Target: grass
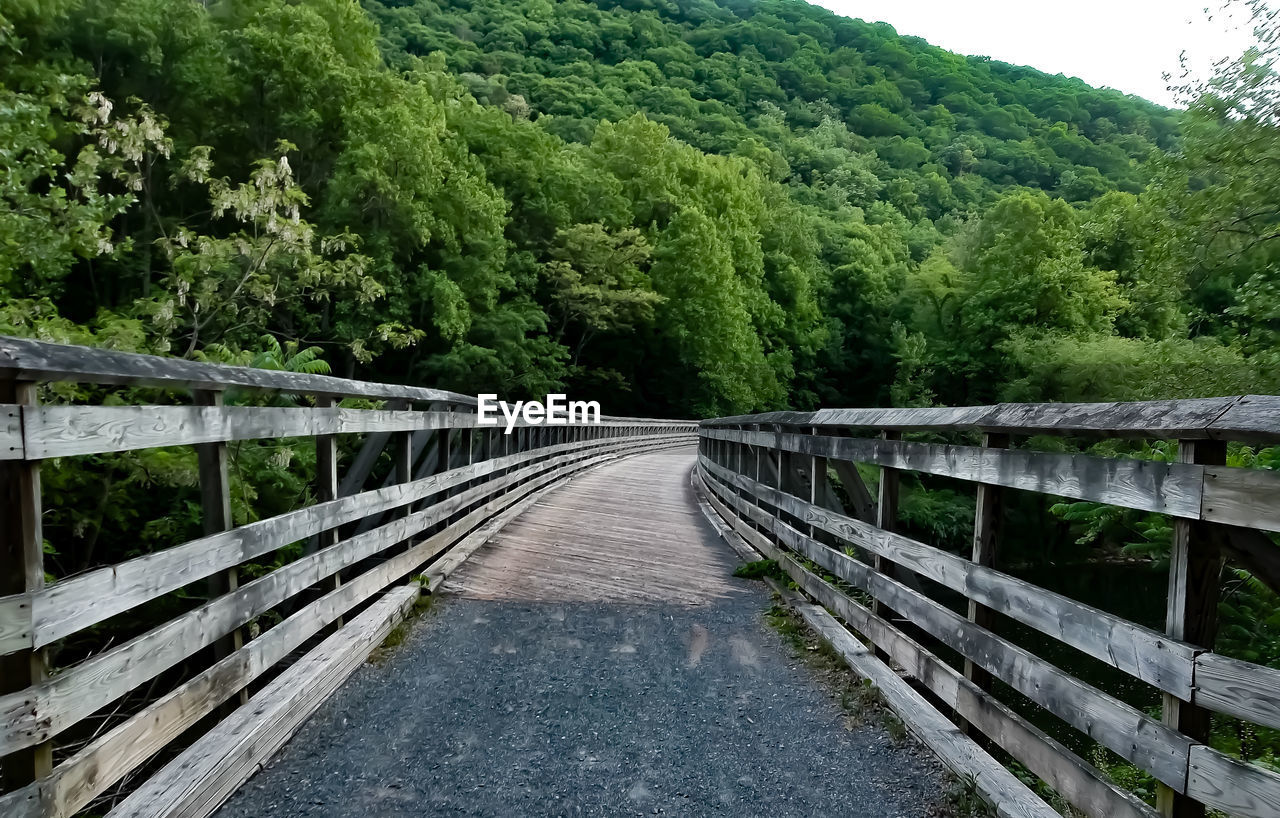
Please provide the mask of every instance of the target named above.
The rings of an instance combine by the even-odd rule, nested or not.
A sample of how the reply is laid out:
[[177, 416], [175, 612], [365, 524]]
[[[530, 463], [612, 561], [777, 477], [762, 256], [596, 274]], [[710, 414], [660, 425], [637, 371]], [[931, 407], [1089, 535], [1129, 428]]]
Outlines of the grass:
[[736, 568], [733, 574], [736, 577], [748, 579], [763, 579], [767, 577], [782, 581], [787, 579], [786, 575], [776, 561], [768, 559], [743, 563]]
[[990, 806], [979, 796], [976, 779], [971, 775], [954, 779], [952, 786], [947, 790], [947, 799], [952, 815], [956, 818], [985, 818], [992, 814]]
[[381, 665], [388, 660], [391, 654], [405, 642], [412, 629], [414, 621], [431, 610], [434, 600], [432, 596], [424, 593], [418, 596], [409, 614], [391, 630], [379, 645], [370, 653], [369, 660], [372, 664]]
[[865, 724], [871, 715], [897, 745], [906, 739], [906, 729], [887, 707], [879, 689], [869, 681], [858, 676], [848, 667], [843, 658], [828, 642], [815, 634], [804, 621], [782, 602], [780, 597], [775, 594], [775, 603], [766, 614], [766, 619], [772, 628], [782, 636], [797, 656], [817, 674], [828, 688], [834, 690], [845, 717], [845, 727], [852, 730]]

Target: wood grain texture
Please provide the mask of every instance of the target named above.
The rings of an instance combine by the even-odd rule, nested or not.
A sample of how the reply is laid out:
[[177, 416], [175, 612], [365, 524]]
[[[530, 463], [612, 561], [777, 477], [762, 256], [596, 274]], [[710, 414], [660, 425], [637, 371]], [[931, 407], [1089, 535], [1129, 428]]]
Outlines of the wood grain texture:
[[[41, 464], [37, 461], [0, 461], [0, 593], [32, 596], [45, 587], [45, 568]], [[20, 788], [49, 774], [53, 764], [52, 742], [36, 740], [22, 746], [0, 751], [0, 785], [5, 791]], [[46, 683], [50, 672], [48, 651], [25, 647], [21, 650], [0, 657], [0, 698], [20, 697], [27, 686]], [[37, 404], [38, 391], [35, 383], [27, 381], [0, 380], [0, 400], [13, 402], [25, 410]]]
[[759, 508], [742, 500], [722, 483], [713, 480], [712, 487], [730, 507], [738, 509], [781, 541], [784, 545], [861, 590], [873, 596], [964, 657], [969, 658], [1023, 695], [1178, 791], [1185, 791], [1190, 740], [1132, 707], [1069, 675], [1034, 654], [974, 625], [947, 608], [893, 580], [871, 570], [869, 566], [817, 542]]
[[913, 689], [883, 662], [876, 658], [826, 611], [820, 606], [793, 601], [793, 607], [809, 625], [825, 639], [854, 671], [875, 685], [890, 708], [899, 715], [910, 731], [927, 746], [957, 775], [973, 781], [979, 796], [993, 807], [995, 815], [1005, 818], [1052, 818], [1058, 814], [1016, 777], [934, 709], [922, 695]]
[[[473, 428], [481, 425], [476, 414], [467, 412], [350, 409], [338, 407], [166, 406], [49, 406], [45, 407], [22, 407], [24, 457], [32, 460], [225, 441], [363, 433], [385, 433], [448, 428]], [[649, 424], [635, 425], [623, 420], [602, 419], [601, 427], [645, 433]], [[661, 428], [670, 432], [693, 431], [692, 423], [671, 422]], [[514, 424], [519, 428], [544, 428], [520, 419]]]
[[[0, 598], [0, 622], [8, 616], [16, 617], [14, 628], [21, 627], [22, 617], [32, 620], [36, 646], [42, 646], [236, 564], [265, 555], [289, 543], [301, 541], [327, 530], [426, 500], [454, 486], [543, 458], [551, 459], [576, 451], [585, 453], [600, 450], [608, 443], [592, 441], [549, 448], [539, 454], [520, 453], [482, 462], [417, 480], [318, 504], [160, 551], [54, 583], [36, 594]], [[627, 439], [636, 442], [656, 442], [670, 439], [663, 434]], [[23, 605], [29, 605], [33, 613], [24, 614]]]
[[950, 553], [819, 507], [703, 460], [701, 465], [709, 474], [797, 518], [965, 595], [973, 600], [1040, 631], [1167, 692], [1190, 699], [1192, 688], [1192, 663], [1199, 649], [1108, 613]]
[[20, 650], [29, 649], [34, 646], [34, 631], [32, 621], [32, 594], [20, 592], [0, 597], [0, 655], [7, 654]]
[[1107, 775], [1073, 754], [1064, 746], [1025, 720], [916, 642], [857, 602], [787, 556], [779, 562], [803, 590], [887, 653], [896, 663], [974, 726], [1052, 787], [1076, 808], [1092, 818], [1155, 818], [1157, 812], [1139, 799], [1111, 782]]
[[1194, 704], [1218, 712], [1225, 713], [1264, 726], [1280, 730], [1280, 670], [1229, 658], [1213, 653], [1204, 653], [1196, 657]]
[[1228, 757], [1209, 747], [1198, 745], [1191, 749], [1190, 769], [1187, 794], [1206, 805], [1236, 818], [1280, 818], [1280, 774]]
[[270, 438], [310, 437], [320, 435], [405, 431], [439, 428], [449, 423], [473, 423], [475, 416], [437, 412], [349, 409], [335, 407], [163, 406], [48, 406], [26, 412], [24, 431], [27, 458], [40, 459], [169, 446]]
[[[484, 483], [424, 509], [290, 563], [170, 621], [126, 643], [98, 655], [36, 687], [0, 697], [0, 751], [30, 746], [58, 733], [258, 615], [337, 572], [446, 519], [455, 512], [506, 488], [530, 486], [562, 466], [601, 454], [572, 453], [540, 461]], [[604, 454], [645, 448], [656, 444], [622, 438], [611, 441]]]
[[[775, 443], [784, 450], [842, 460], [869, 463], [888, 468], [915, 471], [969, 481], [1192, 518], [1200, 518], [1203, 470], [1195, 465], [1081, 455], [934, 444], [788, 433], [778, 436]], [[708, 428], [702, 433], [713, 439], [730, 439], [758, 446], [776, 440], [772, 434]]]
[[1271, 395], [1244, 395], [1234, 402], [1210, 425], [1210, 437], [1222, 440], [1239, 440], [1251, 442], [1268, 442], [1276, 439], [1277, 431], [1280, 427], [1280, 397]]
[[445, 589], [471, 598], [569, 601], [662, 602], [696, 605], [739, 592], [729, 580], [729, 556], [715, 540], [688, 489], [689, 472], [695, 459], [692, 446], [669, 452], [639, 455], [585, 475], [549, 494], [504, 529], [486, 548], [478, 552], [445, 584]]
[[237, 387], [276, 392], [299, 393], [340, 397], [398, 398], [428, 401], [446, 401], [473, 406], [475, 398], [442, 390], [349, 380], [335, 377], [194, 362], [188, 360], [66, 345], [9, 337], [0, 337], [0, 372], [21, 373], [29, 380], [131, 385], [147, 385], [170, 389], [223, 389]]
[[510, 492], [496, 497], [430, 537], [356, 577], [273, 628], [238, 652], [208, 669], [99, 738], [55, 769], [52, 777], [0, 798], [0, 814], [67, 818], [215, 707], [238, 685], [257, 676], [327, 624], [394, 581], [408, 575], [450, 546], [466, 547], [478, 537], [487, 538], [501, 522], [570, 475], [648, 448], [652, 444], [615, 440], [622, 445], [578, 454], [553, 470], [517, 483]]
[[1280, 473], [1259, 469], [1234, 468], [1225, 466], [1205, 466], [1201, 518], [1208, 521], [1275, 532], [1280, 529]]
[[22, 406], [12, 403], [1, 403], [0, 408], [0, 461], [11, 460], [21, 460], [25, 458], [25, 454], [22, 433]]
[[408, 614], [419, 591], [414, 585], [394, 589], [280, 675], [242, 707], [173, 760], [108, 814], [114, 818], [202, 818], [211, 814], [244, 781], [274, 754]]
[[1249, 442], [1280, 441], [1280, 397], [1247, 395], [1199, 399], [1109, 403], [1073, 403], [1005, 404], [965, 407], [824, 409], [813, 412], [778, 412], [703, 420], [703, 427], [772, 423], [793, 426], [815, 426], [909, 430], [965, 430], [1019, 434], [1101, 435], [1114, 437], [1239, 440]]

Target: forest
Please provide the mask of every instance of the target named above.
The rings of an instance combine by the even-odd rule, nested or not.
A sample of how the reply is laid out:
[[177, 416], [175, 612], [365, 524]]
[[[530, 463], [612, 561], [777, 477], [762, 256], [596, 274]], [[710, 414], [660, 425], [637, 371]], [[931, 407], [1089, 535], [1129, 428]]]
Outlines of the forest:
[[[1068, 77], [944, 51], [916, 37], [790, 0], [6, 0], [0, 21], [0, 334], [531, 399], [554, 391], [601, 402], [606, 414], [692, 418], [789, 408], [1185, 398], [1280, 391], [1280, 77], [1280, 23], [1261, 1], [1238, 4], [1256, 27], [1256, 48], [1181, 87], [1174, 110]], [[55, 579], [198, 532], [193, 453], [175, 448], [44, 468], [48, 564]], [[1160, 564], [1172, 532], [1167, 518], [1084, 503], [1012, 509], [1051, 534], [1013, 547], [1026, 563], [1081, 557]], [[234, 455], [236, 522], [265, 518], [308, 497], [312, 453], [303, 446], [243, 444]], [[1280, 598], [1254, 575], [1234, 571], [1220, 650], [1256, 662], [1280, 664]], [[901, 503], [909, 534], [962, 549], [974, 498], [937, 485], [911, 484]], [[1226, 746], [1273, 764], [1280, 737], [1223, 737]], [[1231, 465], [1277, 468], [1280, 451], [1232, 447]], [[1155, 441], [1110, 453], [1173, 461], [1177, 447]], [[135, 500], [141, 489], [178, 512], [150, 520]]]
[[1265, 55], [1225, 68], [1176, 111], [1060, 76], [946, 52], [883, 25], [851, 20], [799, 2], [430, 2], [235, 0], [207, 4], [166, 0], [19, 0], [0, 17], [5, 209], [0, 215], [0, 332], [211, 360], [250, 361], [277, 343], [313, 354], [339, 374], [525, 397], [559, 391], [590, 394], [613, 413], [692, 417], [792, 407], [1174, 397], [1273, 391], [1280, 296], [1268, 275], [1277, 224], [1270, 161], [1275, 159], [1273, 79]]

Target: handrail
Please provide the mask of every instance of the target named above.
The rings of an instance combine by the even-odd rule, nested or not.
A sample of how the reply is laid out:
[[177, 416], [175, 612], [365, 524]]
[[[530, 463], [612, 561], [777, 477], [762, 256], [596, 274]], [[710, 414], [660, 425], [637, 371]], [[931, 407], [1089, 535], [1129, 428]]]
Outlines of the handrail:
[[475, 397], [437, 389], [352, 380], [331, 376], [199, 362], [158, 356], [0, 336], [0, 373], [4, 378], [43, 382], [70, 382], [130, 386], [147, 386], [171, 389], [222, 390], [232, 387], [333, 397], [363, 397], [377, 399], [401, 399], [475, 406]]
[[702, 421], [704, 426], [735, 426], [747, 424], [776, 424], [785, 426], [867, 428], [902, 431], [975, 431], [991, 433], [1069, 435], [1145, 438], [1235, 440], [1247, 442], [1280, 442], [1280, 396], [1245, 395], [1203, 399], [1102, 403], [1061, 403], [1003, 404], [963, 407], [888, 408], [836, 408], [805, 412], [777, 412], [716, 418]]
[[[211, 364], [0, 337], [0, 537], [5, 559], [0, 562], [0, 730], [0, 815], [22, 818], [67, 818], [84, 809], [184, 733], [245, 700], [250, 684], [291, 664], [301, 649], [311, 649], [297, 667], [324, 668], [323, 675], [289, 691], [289, 709], [271, 712], [273, 741], [299, 724], [408, 611], [410, 602], [459, 564], [458, 548], [474, 548], [511, 514], [578, 472], [624, 456], [694, 443], [694, 421], [603, 416], [601, 422], [543, 425], [518, 418], [511, 428], [479, 424], [474, 397], [441, 390]], [[45, 460], [76, 468], [83, 457], [173, 446], [191, 446], [196, 453], [204, 536], [46, 583], [41, 478]], [[229, 446], [235, 441], [307, 439], [315, 445], [314, 503], [238, 527], [230, 518]], [[40, 385], [62, 381], [124, 386], [143, 385], [187, 394], [193, 405], [39, 405]], [[223, 393], [230, 389], [265, 390], [297, 396], [297, 406], [224, 406]], [[162, 615], [155, 604], [194, 586], [208, 583], [207, 598]], [[83, 658], [53, 668], [49, 650], [70, 637], [80, 641]], [[119, 640], [100, 629], [126, 612], [148, 624]], [[196, 800], [234, 784], [221, 772], [215, 781], [193, 783]], [[340, 476], [339, 438], [364, 441]], [[340, 398], [365, 398], [384, 403], [378, 410], [338, 407]], [[388, 588], [424, 570], [427, 577], [410, 587]], [[373, 475], [386, 450], [391, 454], [391, 470]]]
[[[1226, 441], [1280, 441], [1280, 397], [1241, 396], [1201, 400], [1108, 404], [1043, 404], [914, 409], [834, 409], [715, 418], [700, 423], [697, 480], [711, 505], [746, 543], [776, 560], [794, 582], [951, 707], [965, 729], [981, 732], [1088, 816], [1203, 815], [1206, 807], [1243, 817], [1280, 816], [1280, 773], [1230, 757], [1208, 745], [1209, 712], [1221, 713], [1267, 728], [1280, 728], [1280, 670], [1225, 657], [1212, 651], [1222, 558], [1229, 555], [1272, 583], [1280, 577], [1280, 550], [1261, 531], [1280, 531], [1280, 474], [1225, 466]], [[1166, 514], [1175, 522], [1166, 630], [1157, 632], [1001, 571], [998, 559], [1003, 502], [1011, 489]], [[960, 481], [978, 489], [972, 554], [956, 555], [897, 532], [893, 487], [900, 474], [912, 472]], [[1162, 717], [1153, 718], [1001, 636], [997, 617], [1007, 617], [1150, 685], [1165, 697]], [[1149, 774], [1162, 784], [1158, 813], [1000, 701], [991, 681], [1000, 682]], [[1016, 448], [1022, 439], [1044, 434], [1178, 439], [1179, 463]], [[981, 445], [953, 445], [901, 440], [902, 431], [983, 432]], [[904, 624], [946, 646], [965, 661], [957, 668], [910, 635]], [[856, 463], [881, 469], [882, 500], [873, 502]], [[828, 480], [833, 469], [854, 504], [848, 511]], [[935, 590], [939, 586], [967, 600], [967, 615]]]

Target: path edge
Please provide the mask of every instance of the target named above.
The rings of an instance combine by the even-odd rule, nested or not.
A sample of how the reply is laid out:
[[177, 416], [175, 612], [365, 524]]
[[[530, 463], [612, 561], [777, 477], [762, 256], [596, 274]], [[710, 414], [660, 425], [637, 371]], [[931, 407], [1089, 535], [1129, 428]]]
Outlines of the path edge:
[[[881, 660], [832, 614], [802, 591], [792, 590], [769, 578], [764, 579], [817, 636], [827, 642], [856, 674], [869, 681], [879, 690], [886, 704], [916, 738], [933, 752], [942, 764], [963, 781], [971, 781], [978, 796], [1001, 818], [1060, 818], [1060, 814], [1046, 803], [1024, 783], [935, 708], [888, 665]], [[702, 513], [723, 539], [745, 562], [779, 557], [774, 543], [761, 536], [756, 548], [736, 531], [723, 516], [695, 467], [690, 476], [690, 485]]]

